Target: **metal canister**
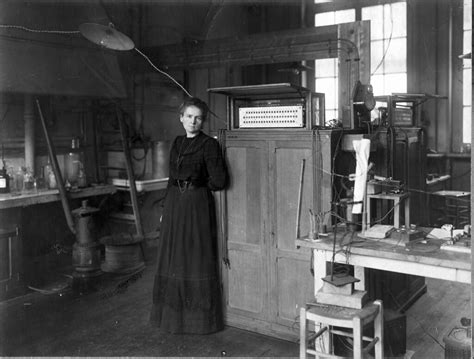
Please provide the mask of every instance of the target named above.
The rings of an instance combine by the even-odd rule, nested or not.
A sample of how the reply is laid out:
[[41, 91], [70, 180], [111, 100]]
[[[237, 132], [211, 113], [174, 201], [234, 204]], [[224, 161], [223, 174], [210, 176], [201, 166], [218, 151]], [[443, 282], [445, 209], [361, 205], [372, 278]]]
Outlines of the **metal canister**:
[[98, 208], [88, 207], [87, 200], [83, 200], [80, 208], [71, 211], [75, 219], [76, 231], [76, 242], [73, 246], [73, 265], [75, 269], [74, 275], [85, 276], [94, 276], [100, 274], [100, 245], [95, 235], [93, 219], [92, 215], [100, 210]]
[[153, 143], [152, 162], [152, 168], [153, 178], [165, 178], [169, 176], [169, 158], [171, 143], [170, 141], [157, 141]]

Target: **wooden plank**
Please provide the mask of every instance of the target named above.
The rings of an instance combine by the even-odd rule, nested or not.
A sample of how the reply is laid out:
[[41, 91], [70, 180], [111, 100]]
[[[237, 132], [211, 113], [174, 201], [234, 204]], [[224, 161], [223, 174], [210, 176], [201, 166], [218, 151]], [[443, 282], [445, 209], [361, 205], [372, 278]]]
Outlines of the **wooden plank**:
[[299, 61], [311, 59], [337, 57], [339, 45], [338, 40], [338, 25], [332, 25], [315, 28], [298, 29], [274, 32], [268, 32], [251, 35], [244, 38], [233, 37], [229, 38], [190, 42], [149, 48], [145, 48], [144, 52], [152, 58], [159, 58], [161, 64], [169, 69], [182, 68], [206, 68], [206, 67], [265, 64]]
[[[457, 269], [465, 271], [470, 271], [471, 267], [471, 262], [470, 255], [465, 253], [461, 253], [439, 250], [427, 253], [406, 250], [405, 246], [399, 246], [383, 242], [383, 240], [376, 241], [374, 240], [363, 240], [346, 247], [349, 256], [355, 254], [400, 261], [405, 262], [411, 262]], [[327, 251], [332, 253], [332, 242], [328, 239], [324, 239], [318, 242], [313, 242], [306, 240], [296, 240], [296, 245], [302, 247], [313, 248], [318, 250]]]
[[338, 38], [343, 39], [346, 43], [352, 44], [351, 52], [341, 51], [339, 55], [339, 75], [338, 79], [339, 102], [338, 106], [339, 110], [339, 117], [343, 119], [343, 126], [350, 128], [359, 127], [354, 125], [354, 115], [352, 107], [352, 95], [353, 89], [359, 79], [362, 84], [370, 84], [370, 21], [361, 21], [359, 22], [341, 24], [338, 30]]

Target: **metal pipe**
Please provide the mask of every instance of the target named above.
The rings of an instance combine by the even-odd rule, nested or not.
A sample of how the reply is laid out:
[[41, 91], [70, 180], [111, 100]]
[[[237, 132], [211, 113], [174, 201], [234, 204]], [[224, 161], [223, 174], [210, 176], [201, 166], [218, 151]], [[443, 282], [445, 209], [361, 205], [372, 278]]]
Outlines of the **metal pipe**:
[[[300, 12], [301, 18], [301, 28], [305, 28], [306, 26], [306, 0], [301, 0], [301, 14]], [[307, 87], [308, 81], [307, 71], [301, 71], [301, 86], [303, 87]], [[304, 60], [300, 62], [302, 66], [306, 66], [308, 61]]]
[[66, 220], [69, 228], [74, 235], [76, 235], [76, 231], [69, 204], [66, 191], [60, 169], [58, 164], [54, 146], [51, 140], [42, 112], [39, 101], [40, 100], [36, 99], [37, 108], [39, 113], [40, 118], [47, 145], [49, 156], [58, 187], [61, 201]]
[[449, 6], [449, 17], [448, 40], [448, 117], [447, 125], [448, 139], [448, 152], [453, 153], [453, 132], [452, 128], [453, 124], [453, 73], [452, 75], [453, 67], [453, 9], [451, 3]]

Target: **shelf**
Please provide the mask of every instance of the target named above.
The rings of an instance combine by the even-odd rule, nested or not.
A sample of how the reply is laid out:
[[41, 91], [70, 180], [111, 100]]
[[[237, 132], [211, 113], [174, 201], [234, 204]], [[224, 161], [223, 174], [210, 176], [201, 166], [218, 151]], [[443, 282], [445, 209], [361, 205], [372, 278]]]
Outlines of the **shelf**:
[[[40, 190], [36, 193], [16, 195], [10, 193], [4, 194], [0, 194], [0, 209], [5, 209], [9, 208], [22, 207], [33, 205], [60, 201], [60, 196], [58, 188], [51, 190]], [[118, 189], [112, 185], [99, 185], [84, 188], [76, 191], [69, 191], [67, 196], [71, 199], [75, 199], [96, 196], [110, 194], [114, 194]]]
[[[158, 179], [136, 180], [135, 181], [136, 188], [138, 192], [142, 192], [160, 190], [166, 189], [168, 182], [168, 178], [162, 178]], [[129, 190], [129, 183], [128, 179], [113, 178], [111, 181], [112, 184], [116, 186], [118, 190]]]

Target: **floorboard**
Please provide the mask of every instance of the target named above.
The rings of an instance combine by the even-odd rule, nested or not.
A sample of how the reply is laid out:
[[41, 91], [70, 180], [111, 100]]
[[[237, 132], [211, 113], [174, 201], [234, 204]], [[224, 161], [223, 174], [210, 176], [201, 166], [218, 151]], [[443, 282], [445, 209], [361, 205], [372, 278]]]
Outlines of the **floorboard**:
[[[298, 344], [230, 327], [221, 332], [209, 335], [173, 335], [161, 332], [149, 324], [148, 317], [150, 312], [154, 265], [153, 261], [148, 263], [143, 272], [132, 276], [120, 276], [104, 274], [91, 291], [81, 294], [76, 291], [66, 290], [48, 295], [33, 291], [27, 295], [0, 303], [0, 356], [67, 356], [200, 357], [298, 357]], [[452, 328], [459, 326], [462, 316], [470, 317], [470, 285], [427, 279], [428, 291], [406, 311], [407, 321], [407, 358], [422, 359], [444, 358], [443, 338]], [[56, 273], [55, 281], [68, 282], [69, 278]]]

